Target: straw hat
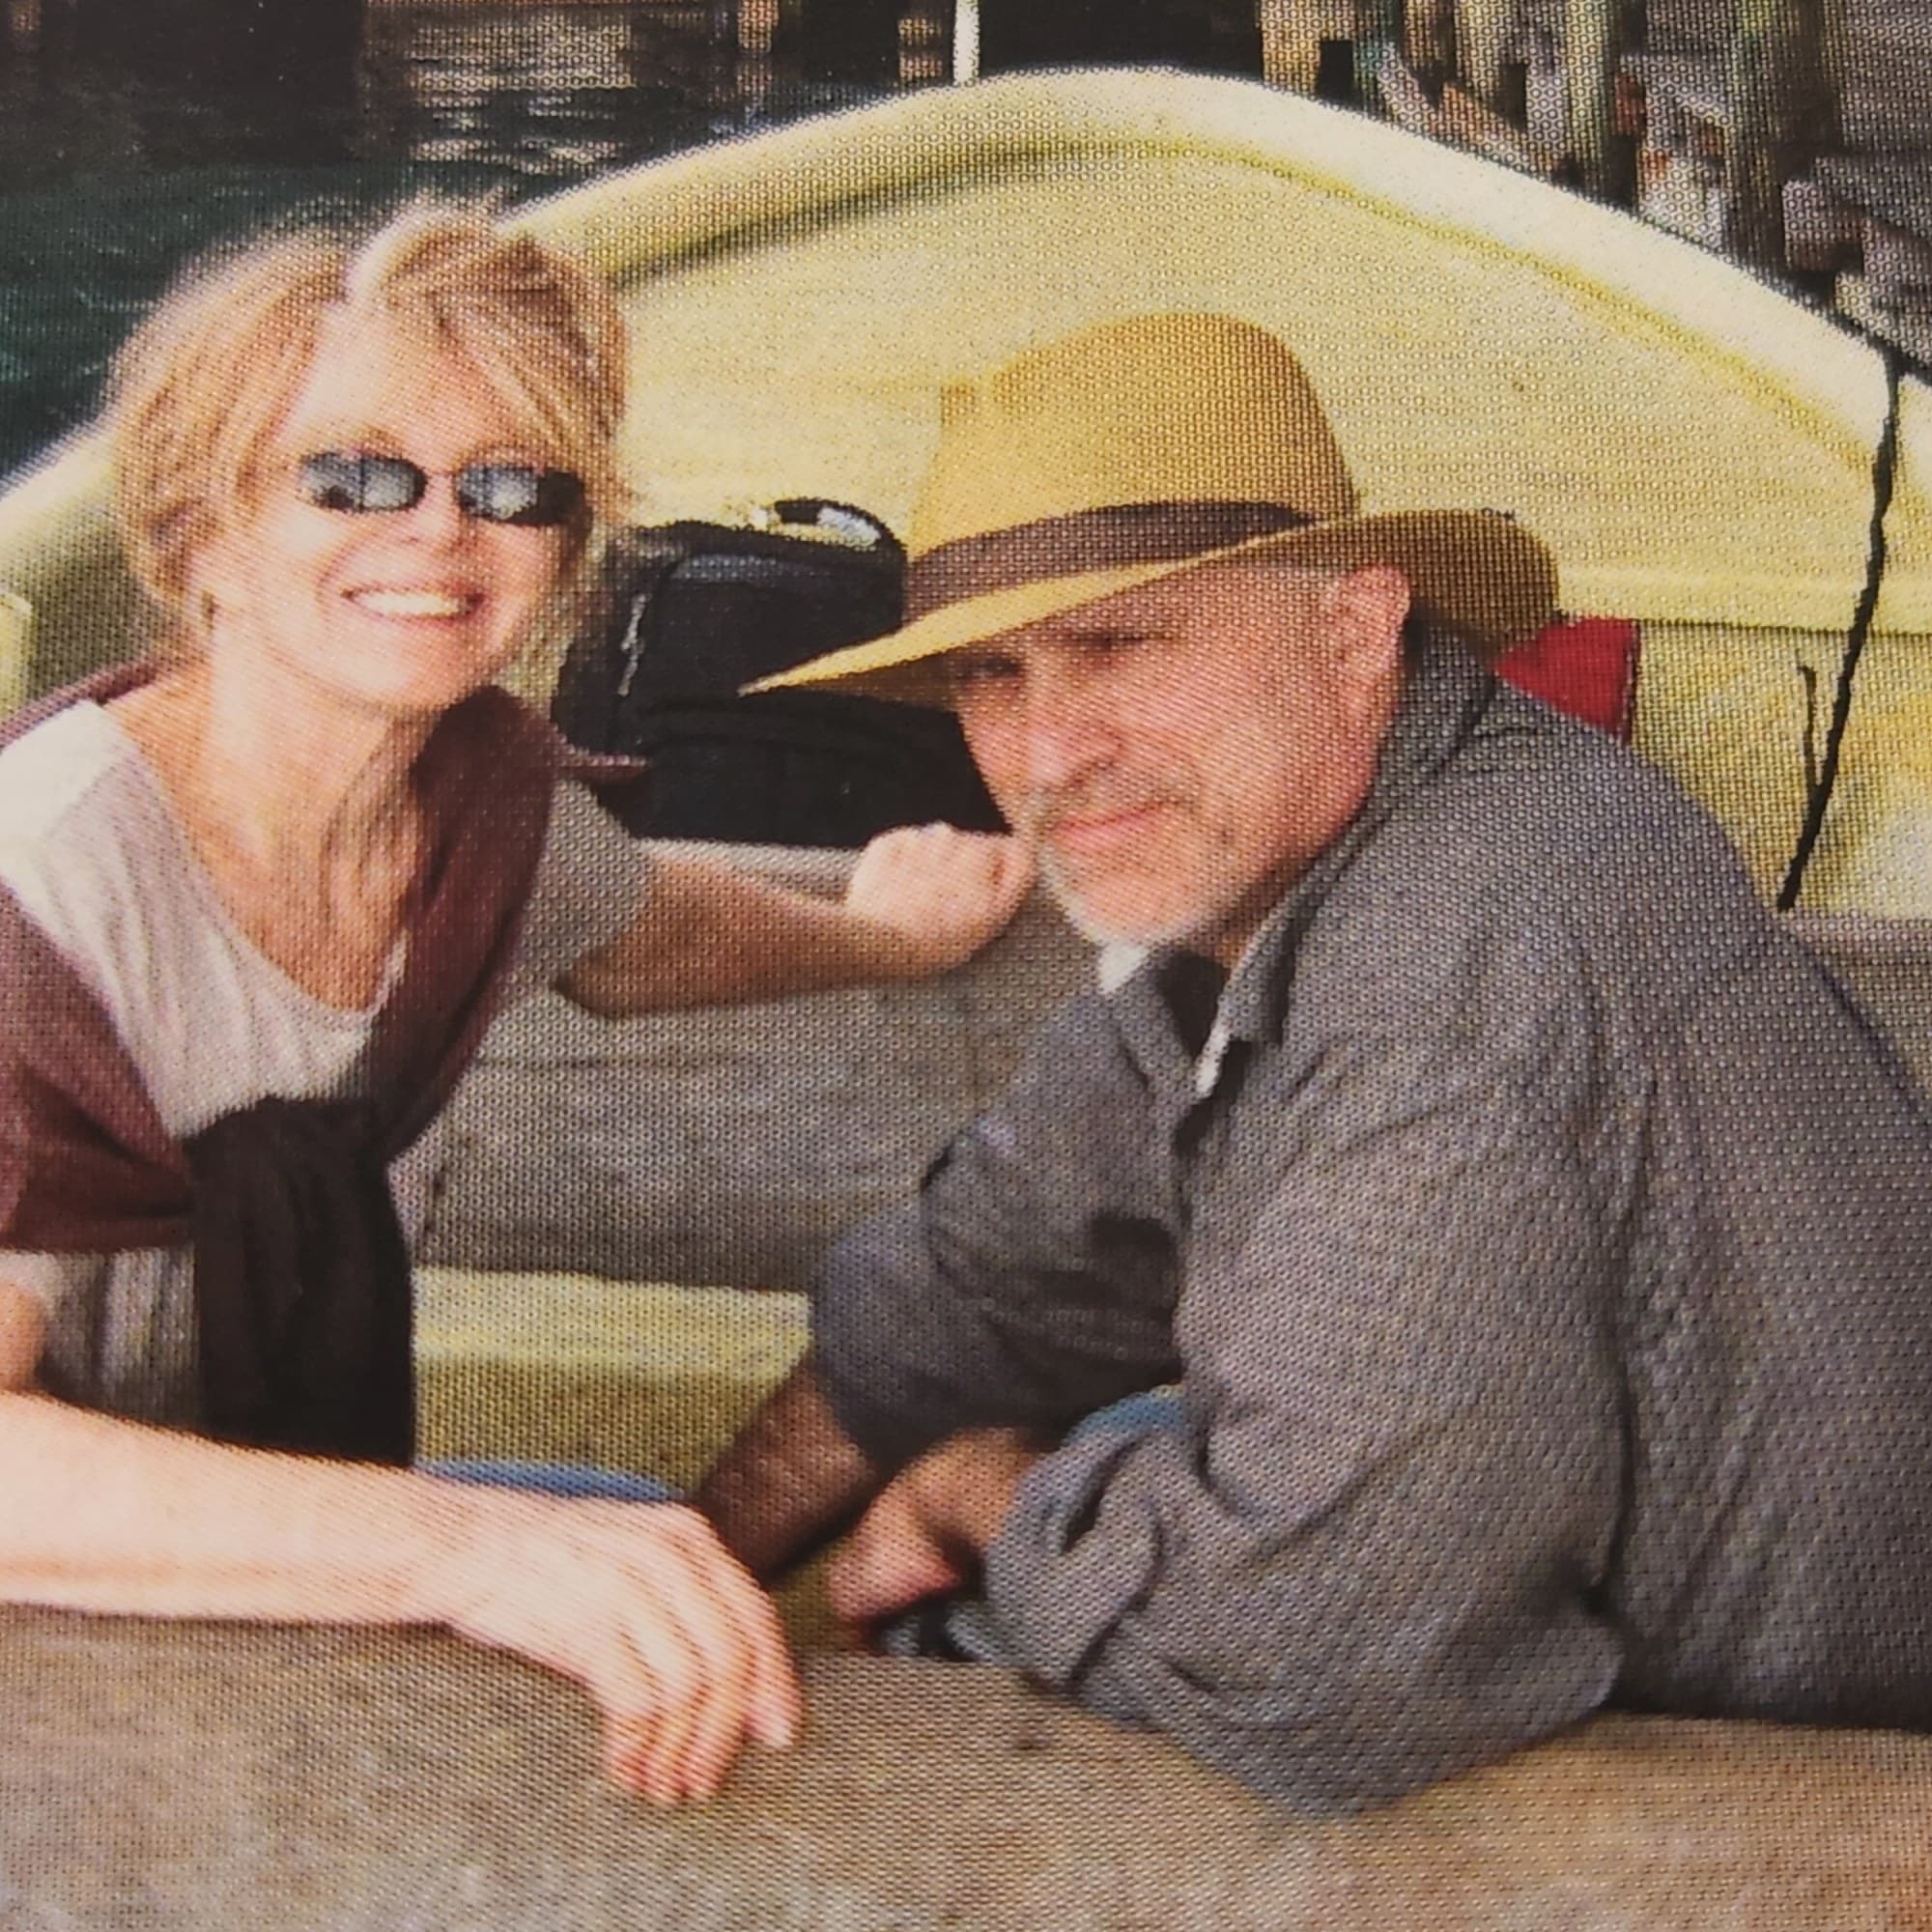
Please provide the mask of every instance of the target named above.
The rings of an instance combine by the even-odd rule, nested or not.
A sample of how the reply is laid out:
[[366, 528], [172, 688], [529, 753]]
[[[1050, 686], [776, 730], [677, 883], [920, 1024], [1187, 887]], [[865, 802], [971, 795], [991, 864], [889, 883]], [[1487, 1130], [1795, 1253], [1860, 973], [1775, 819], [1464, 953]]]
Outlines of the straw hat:
[[896, 633], [819, 657], [752, 687], [830, 686], [943, 703], [946, 686], [932, 661], [945, 653], [1179, 572], [1234, 557], [1274, 555], [1315, 567], [1391, 563], [1408, 578], [1417, 608], [1492, 655], [1540, 628], [1550, 615], [1555, 590], [1554, 561], [1538, 539], [1498, 512], [1441, 510], [1364, 514], [1322, 408], [1296, 357], [1268, 331], [1227, 316], [1177, 312], [1105, 324], [1062, 339], [943, 392], [939, 446], [911, 521], [905, 623]]

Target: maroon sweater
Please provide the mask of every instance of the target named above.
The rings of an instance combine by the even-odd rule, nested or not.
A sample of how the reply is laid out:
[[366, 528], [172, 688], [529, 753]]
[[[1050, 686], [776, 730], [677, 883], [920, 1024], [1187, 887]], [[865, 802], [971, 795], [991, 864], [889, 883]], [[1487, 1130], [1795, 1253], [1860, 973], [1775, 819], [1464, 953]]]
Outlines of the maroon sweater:
[[[193, 1244], [204, 1428], [229, 1440], [404, 1462], [413, 1442], [410, 1270], [384, 1171], [444, 1105], [494, 1012], [514, 952], [566, 749], [543, 721], [494, 687], [471, 696], [440, 721], [415, 772], [427, 824], [427, 861], [409, 913], [405, 969], [373, 1028], [366, 1098], [349, 1102], [274, 1095], [213, 1122], [184, 1145], [168, 1135], [105, 1010], [12, 895], [0, 888], [0, 1246], [62, 1253]], [[1, 746], [69, 703], [111, 697], [153, 677], [152, 666], [122, 667], [43, 699], [0, 726]]]

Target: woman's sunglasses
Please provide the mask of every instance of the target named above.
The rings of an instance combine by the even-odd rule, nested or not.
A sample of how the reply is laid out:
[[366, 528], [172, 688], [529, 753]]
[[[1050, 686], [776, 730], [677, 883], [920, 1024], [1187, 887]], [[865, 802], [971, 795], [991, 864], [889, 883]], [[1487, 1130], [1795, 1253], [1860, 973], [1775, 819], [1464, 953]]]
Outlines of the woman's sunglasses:
[[[512, 463], [479, 463], [464, 467], [451, 474], [457, 505], [466, 516], [488, 523], [531, 527], [563, 526], [577, 516], [585, 500], [582, 481], [575, 473]], [[297, 466], [297, 490], [303, 501], [320, 508], [346, 513], [401, 512], [422, 501], [432, 474], [406, 459], [356, 452], [327, 451], [301, 457]]]

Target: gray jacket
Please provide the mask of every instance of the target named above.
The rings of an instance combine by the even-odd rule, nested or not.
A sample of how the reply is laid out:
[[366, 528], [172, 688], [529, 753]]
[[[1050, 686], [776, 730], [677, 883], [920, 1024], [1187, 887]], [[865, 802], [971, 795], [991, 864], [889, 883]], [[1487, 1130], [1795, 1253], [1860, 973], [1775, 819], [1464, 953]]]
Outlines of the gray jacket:
[[814, 1307], [815, 1348], [837, 1412], [860, 1444], [891, 1467], [961, 1427], [1012, 1422], [1055, 1429], [1128, 1391], [1180, 1376], [1187, 1426], [1068, 1443], [1030, 1472], [988, 1559], [988, 1598], [1032, 1670], [1097, 1710], [1156, 1726], [1264, 1790], [1314, 1809], [1394, 1795], [1537, 1738], [1601, 1705], [1856, 1723], [1932, 1720], [1932, 1127], [1893, 1055], [1825, 972], [1762, 908], [1717, 824], [1622, 748], [1505, 690], [1461, 652], [1437, 646], [1415, 669], [1363, 813], [1281, 905], [1220, 997], [1213, 1049], [1196, 1065], [1215, 989], [1199, 961], [1159, 954], [1116, 996], [1080, 998], [1056, 1015], [1006, 1100], [957, 1138], [908, 1209], [859, 1231], [831, 1256]]

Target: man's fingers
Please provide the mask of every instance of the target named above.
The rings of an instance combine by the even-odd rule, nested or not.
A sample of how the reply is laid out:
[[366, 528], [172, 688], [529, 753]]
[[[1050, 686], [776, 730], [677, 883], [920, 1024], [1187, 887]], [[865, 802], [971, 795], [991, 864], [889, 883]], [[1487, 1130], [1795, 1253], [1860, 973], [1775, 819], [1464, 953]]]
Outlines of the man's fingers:
[[925, 1532], [906, 1505], [902, 1492], [889, 1488], [833, 1556], [826, 1573], [827, 1602], [839, 1622], [854, 1626], [869, 1625], [926, 1599], [957, 1589], [966, 1581], [965, 1573]]
[[875, 1594], [865, 1572], [864, 1558], [841, 1549], [829, 1561], [825, 1574], [825, 1584], [828, 1606], [839, 1624], [860, 1630], [872, 1619], [871, 1604]]

